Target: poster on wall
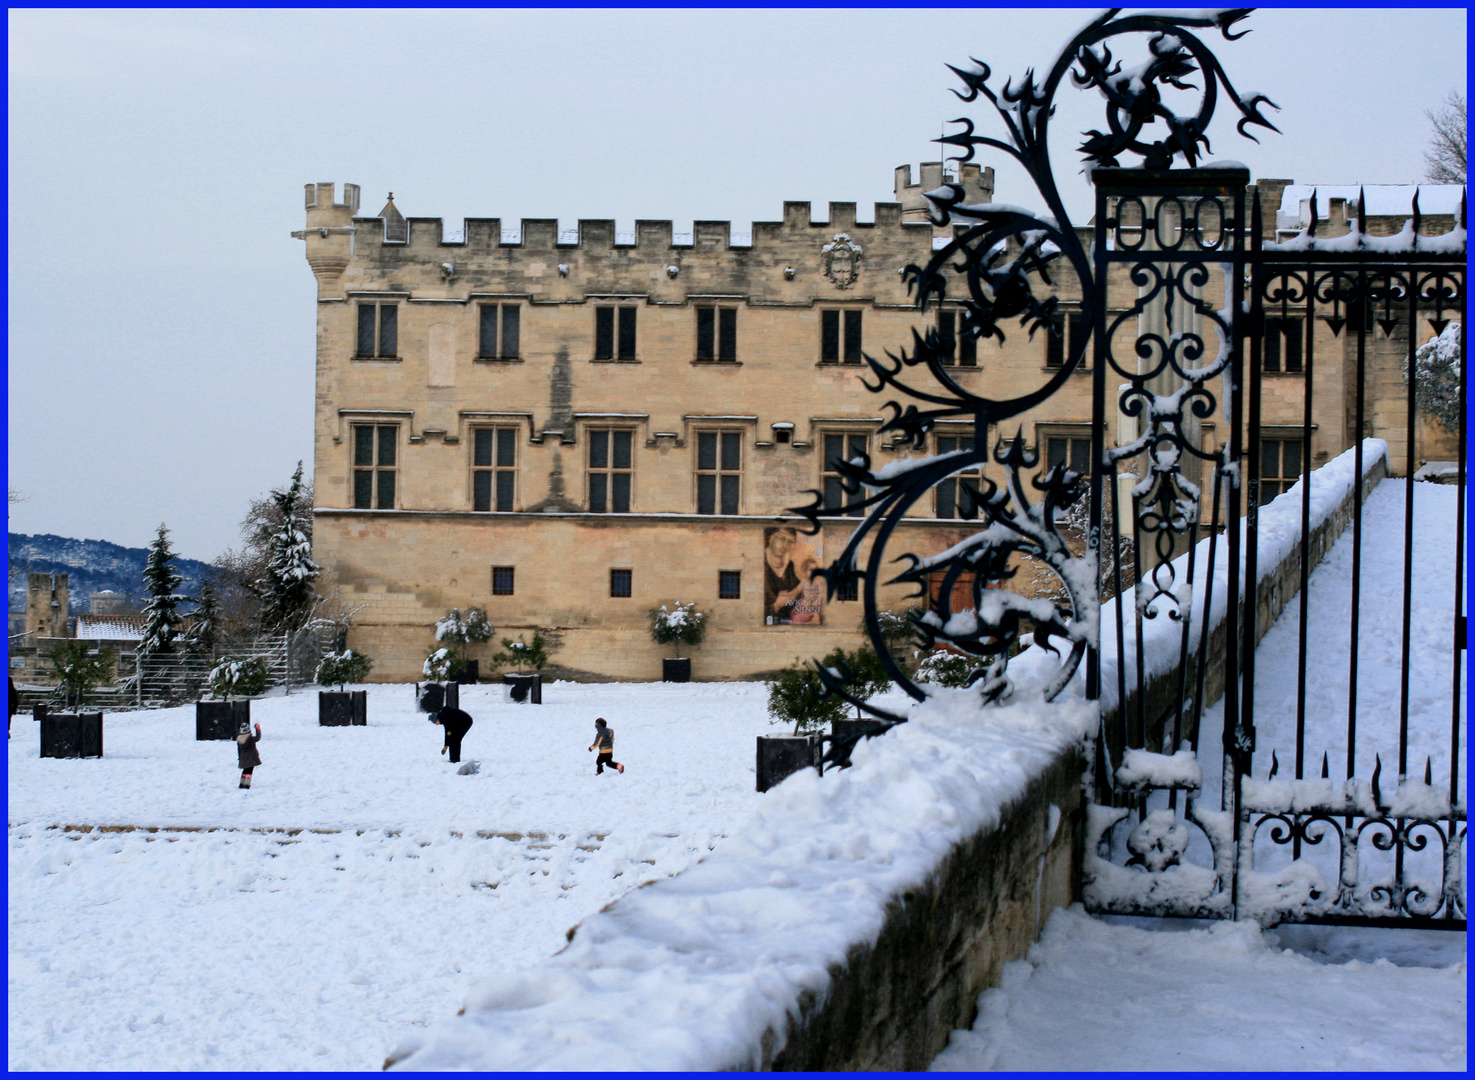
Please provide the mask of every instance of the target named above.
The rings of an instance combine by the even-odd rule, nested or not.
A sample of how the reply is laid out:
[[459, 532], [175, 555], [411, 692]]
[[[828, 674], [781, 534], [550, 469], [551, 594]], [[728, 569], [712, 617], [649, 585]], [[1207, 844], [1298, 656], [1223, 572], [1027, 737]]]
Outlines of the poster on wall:
[[825, 584], [823, 577], [810, 581], [810, 573], [823, 567], [823, 534], [805, 535], [791, 527], [771, 527], [764, 530], [764, 625], [822, 625]]

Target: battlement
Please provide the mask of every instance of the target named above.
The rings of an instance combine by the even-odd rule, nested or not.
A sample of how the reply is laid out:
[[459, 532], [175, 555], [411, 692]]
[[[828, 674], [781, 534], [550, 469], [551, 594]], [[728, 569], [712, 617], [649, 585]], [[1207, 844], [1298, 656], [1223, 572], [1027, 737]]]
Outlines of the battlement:
[[328, 208], [346, 209], [355, 214], [360, 206], [360, 187], [355, 184], [344, 184], [344, 200], [341, 204], [335, 200], [336, 182], [309, 183], [305, 185], [305, 209], [310, 210]]
[[924, 223], [928, 221], [929, 206], [924, 196], [926, 192], [935, 190], [947, 183], [958, 183], [964, 188], [966, 204], [991, 203], [994, 198], [994, 169], [973, 163], [964, 163], [956, 173], [945, 171], [943, 161], [921, 162], [919, 183], [912, 183], [911, 165], [897, 166], [894, 175], [894, 190], [896, 202], [902, 207], [903, 221], [910, 223]]

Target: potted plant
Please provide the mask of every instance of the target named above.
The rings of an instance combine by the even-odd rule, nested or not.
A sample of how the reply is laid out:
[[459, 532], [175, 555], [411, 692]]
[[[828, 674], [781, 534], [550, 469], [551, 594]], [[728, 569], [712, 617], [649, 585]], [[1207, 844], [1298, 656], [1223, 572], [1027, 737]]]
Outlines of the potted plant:
[[[757, 791], [764, 792], [792, 773], [809, 766], [819, 766], [822, 749], [820, 737], [826, 724], [831, 725], [833, 735], [848, 735], [852, 726], [867, 727], [868, 721], [847, 718], [848, 704], [844, 698], [826, 694], [816, 666], [798, 659], [768, 680], [768, 710], [772, 723], [794, 723], [793, 735], [757, 737]], [[868, 645], [852, 651], [837, 648], [819, 660], [822, 666], [848, 675], [847, 683], [850, 693], [864, 702], [891, 684], [874, 651]]]
[[502, 681], [509, 687], [508, 693], [512, 701], [541, 704], [541, 671], [548, 659], [546, 640], [540, 632], [535, 630], [531, 643], [519, 636], [518, 640], [502, 639], [504, 651], [491, 658], [494, 666], [514, 665], [518, 668], [518, 672], [505, 674]]
[[250, 700], [231, 700], [233, 696], [246, 699], [265, 690], [270, 676], [265, 661], [259, 658], [228, 658], [211, 670], [207, 683], [209, 690], [221, 700], [213, 702], [201, 700], [196, 703], [196, 740], [218, 740], [233, 739], [243, 726], [250, 728]]
[[346, 684], [364, 682], [372, 667], [372, 659], [351, 649], [345, 649], [340, 653], [329, 653], [323, 657], [316, 670], [316, 681], [321, 686], [338, 686], [338, 691], [319, 691], [319, 726], [366, 726], [367, 691], [346, 691]]
[[447, 662], [439, 675], [431, 676], [427, 659], [426, 675], [438, 681], [454, 680], [459, 683], [475, 683], [478, 678], [478, 662], [466, 658], [468, 644], [488, 642], [496, 632], [481, 608], [470, 608], [463, 617], [459, 609], [453, 609], [435, 623], [435, 639], [443, 645], [431, 654], [432, 658], [441, 652], [447, 653]]
[[690, 658], [681, 658], [680, 645], [695, 647], [701, 644], [705, 634], [707, 615], [694, 609], [694, 604], [677, 602], [669, 608], [664, 604], [650, 612], [650, 632], [653, 640], [658, 644], [671, 644], [676, 646], [677, 657], [663, 659], [663, 681], [685, 682], [690, 680]]
[[86, 640], [71, 639], [60, 642], [47, 653], [58, 681], [53, 699], [64, 708], [70, 706], [76, 711], [69, 713], [53, 713], [37, 710], [40, 721], [40, 757], [103, 757], [102, 714], [80, 712], [87, 694], [98, 685], [112, 681], [116, 653], [110, 648], [92, 649]]

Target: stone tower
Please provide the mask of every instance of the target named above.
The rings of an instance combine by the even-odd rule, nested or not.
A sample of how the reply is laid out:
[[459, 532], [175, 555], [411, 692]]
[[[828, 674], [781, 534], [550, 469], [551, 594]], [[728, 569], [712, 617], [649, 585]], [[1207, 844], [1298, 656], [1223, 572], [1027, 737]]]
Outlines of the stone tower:
[[69, 575], [65, 573], [52, 574], [40, 573], [29, 573], [26, 610], [26, 630], [36, 637], [66, 637], [69, 606]]

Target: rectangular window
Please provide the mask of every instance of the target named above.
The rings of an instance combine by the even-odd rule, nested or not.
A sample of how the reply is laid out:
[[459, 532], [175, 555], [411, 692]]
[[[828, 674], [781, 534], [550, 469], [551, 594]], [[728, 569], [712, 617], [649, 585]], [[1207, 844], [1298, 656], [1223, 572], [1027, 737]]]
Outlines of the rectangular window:
[[514, 567], [508, 566], [492, 566], [492, 595], [514, 595]]
[[480, 309], [480, 321], [478, 359], [514, 359], [519, 356], [520, 340], [520, 305], [481, 304]]
[[596, 307], [595, 345], [594, 360], [633, 360], [636, 356], [636, 307]]
[[1266, 318], [1263, 338], [1262, 369], [1267, 372], [1279, 372], [1298, 373], [1302, 371], [1304, 322], [1297, 318]]
[[628, 598], [632, 596], [632, 569], [610, 569], [610, 596], [617, 598]]
[[823, 310], [821, 314], [821, 363], [838, 363], [840, 359], [840, 317], [841, 313], [837, 310]]
[[701, 360], [736, 361], [736, 308], [697, 307], [697, 348], [696, 359]]
[[944, 366], [956, 363], [960, 366], [977, 367], [977, 338], [965, 333], [958, 337], [963, 324], [960, 313], [950, 310], [938, 312], [938, 326], [939, 348]]
[[844, 311], [844, 364], [860, 364], [862, 360], [862, 311]]
[[836, 596], [837, 601], [848, 602], [853, 602], [858, 600], [858, 581], [851, 579], [842, 582], [837, 589]]
[[741, 599], [741, 572], [734, 570], [719, 570], [718, 599]]
[[868, 435], [862, 434], [847, 434], [828, 433], [823, 436], [824, 453], [823, 466], [823, 488], [827, 513], [858, 517], [863, 515], [863, 508], [853, 504], [864, 498], [863, 491], [849, 496], [843, 489], [841, 476], [835, 466], [836, 462], [851, 460], [867, 452]]
[[1084, 370], [1088, 365], [1088, 359], [1083, 353], [1085, 330], [1084, 314], [1079, 311], [1057, 312], [1051, 316], [1050, 325], [1046, 340], [1046, 364], [1047, 368], [1062, 367], [1069, 356], [1081, 351], [1081, 360], [1077, 370]]
[[514, 511], [517, 436], [515, 428], [503, 428], [476, 428], [473, 433], [473, 509], [477, 511]]
[[397, 303], [359, 303], [358, 308], [358, 326], [356, 358], [395, 358], [397, 354]]
[[1260, 504], [1264, 505], [1288, 489], [1300, 478], [1303, 459], [1301, 438], [1261, 438], [1261, 465]]
[[1091, 441], [1089, 437], [1061, 436], [1046, 437], [1046, 469], [1059, 465], [1083, 475], [1090, 475], [1090, 449]]
[[633, 433], [627, 429], [594, 428], [588, 430], [588, 510], [595, 513], [629, 513], [633, 462]]
[[397, 425], [353, 425], [353, 478], [354, 508], [359, 509], [394, 509], [395, 499]]
[[[978, 504], [976, 496], [981, 475], [981, 466], [976, 465], [944, 480], [934, 488], [936, 516], [940, 518], [951, 518], [976, 519], [978, 515]], [[936, 441], [937, 453], [942, 454], [957, 451], [972, 451], [975, 443], [973, 436], [948, 436], [938, 435]]]
[[741, 455], [741, 432], [721, 432], [699, 432], [697, 436], [697, 513], [702, 514], [739, 514]]

